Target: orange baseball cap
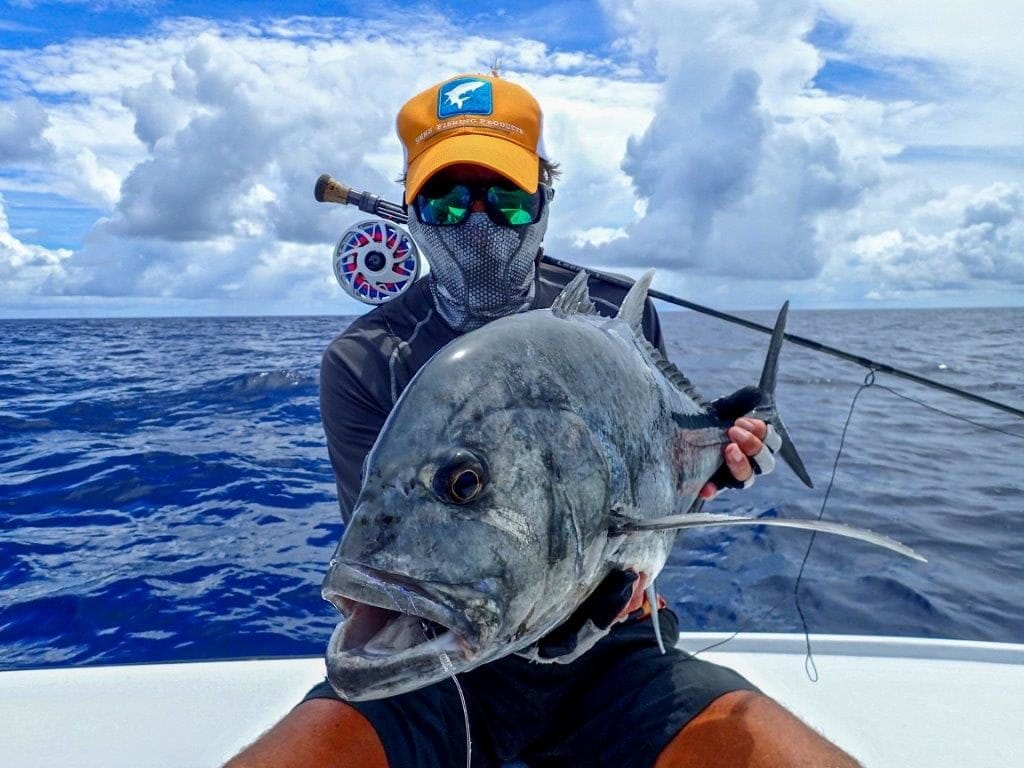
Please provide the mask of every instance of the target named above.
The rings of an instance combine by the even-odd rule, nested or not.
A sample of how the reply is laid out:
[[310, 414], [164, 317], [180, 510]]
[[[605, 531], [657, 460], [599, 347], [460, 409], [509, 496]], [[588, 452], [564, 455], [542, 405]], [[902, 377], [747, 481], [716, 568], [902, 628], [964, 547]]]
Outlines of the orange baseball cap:
[[396, 120], [397, 131], [405, 152], [406, 170], [405, 201], [411, 203], [427, 179], [439, 170], [456, 163], [471, 163], [486, 167], [507, 177], [528, 192], [535, 192], [538, 186], [539, 158], [543, 155], [542, 138], [542, 114], [537, 100], [522, 87], [494, 76], [462, 74], [437, 84], [410, 99], [401, 109]]

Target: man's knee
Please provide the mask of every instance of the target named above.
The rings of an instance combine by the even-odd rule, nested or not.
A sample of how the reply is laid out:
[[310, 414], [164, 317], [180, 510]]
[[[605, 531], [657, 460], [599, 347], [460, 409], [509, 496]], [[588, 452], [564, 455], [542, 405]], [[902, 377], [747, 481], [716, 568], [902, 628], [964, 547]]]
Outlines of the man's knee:
[[387, 761], [381, 741], [368, 720], [354, 708], [342, 702], [329, 699], [311, 699], [300, 704], [268, 731], [226, 764], [225, 768], [290, 768], [314, 765], [325, 768], [387, 768]]
[[801, 721], [794, 715], [769, 697], [750, 691], [735, 691], [719, 697], [686, 725], [660, 754], [654, 768], [694, 768], [702, 766], [761, 768], [859, 768], [859, 763]]

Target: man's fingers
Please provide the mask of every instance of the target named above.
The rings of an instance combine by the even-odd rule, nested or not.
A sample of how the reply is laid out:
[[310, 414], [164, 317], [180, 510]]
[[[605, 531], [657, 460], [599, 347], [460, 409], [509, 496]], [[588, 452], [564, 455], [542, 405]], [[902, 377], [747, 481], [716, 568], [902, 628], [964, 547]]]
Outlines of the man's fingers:
[[[754, 474], [767, 474], [773, 471], [775, 464], [774, 453], [781, 445], [782, 440], [778, 433], [769, 425], [759, 422], [763, 429], [762, 440], [753, 433], [738, 423], [729, 430], [729, 436], [734, 443], [738, 452], [742, 452], [744, 459], [749, 459], [748, 463]], [[733, 474], [739, 480], [743, 480], [746, 476], [745, 472], [741, 475], [734, 470]], [[729, 464], [728, 450], [733, 446], [728, 446], [726, 459]], [[738, 457], [734, 456], [734, 461], [739, 462]], [[745, 419], [741, 421], [750, 422]]]
[[762, 440], [756, 434], [742, 426], [738, 422], [728, 430], [728, 436], [738, 447], [741, 452], [746, 456], [753, 456], [759, 453], [763, 446]]
[[726, 446], [725, 453], [725, 461], [733, 477], [742, 484], [745, 489], [753, 482], [754, 472], [750, 462], [743, 450], [737, 442]]
[[746, 417], [741, 417], [734, 422], [735, 425], [749, 432], [759, 439], [763, 440], [768, 430], [768, 425], [763, 420]]
[[698, 492], [701, 498], [710, 499], [715, 496], [720, 486], [728, 488], [749, 487], [753, 482], [756, 475], [770, 473], [775, 467], [774, 452], [778, 450], [782, 442], [781, 438], [771, 425], [761, 420], [748, 417], [743, 417], [736, 420], [727, 432], [730, 443], [724, 447], [725, 466], [719, 469], [713, 478], [714, 482], [709, 482]]

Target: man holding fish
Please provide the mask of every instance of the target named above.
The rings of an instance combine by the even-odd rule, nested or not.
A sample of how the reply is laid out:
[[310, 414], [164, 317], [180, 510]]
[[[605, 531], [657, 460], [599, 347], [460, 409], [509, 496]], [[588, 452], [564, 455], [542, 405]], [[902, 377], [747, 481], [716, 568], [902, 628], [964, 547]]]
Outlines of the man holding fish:
[[[321, 370], [321, 412], [347, 530], [323, 589], [344, 617], [328, 648], [329, 681], [314, 688], [284, 719], [228, 764], [232, 766], [519, 766], [857, 766], [852, 759], [733, 671], [693, 658], [675, 648], [678, 623], [647, 583], [653, 574], [626, 566], [602, 572], [584, 551], [582, 530], [605, 498], [575, 456], [592, 450], [584, 429], [572, 426], [556, 449], [539, 452], [525, 425], [493, 419], [500, 400], [538, 398], [538, 433], [544, 429], [547, 401], [527, 375], [517, 384], [458, 381], [460, 359], [486, 354], [465, 334], [534, 309], [550, 307], [564, 315], [591, 311], [623, 317], [636, 329], [643, 352], [689, 386], [664, 356], [658, 317], [644, 294], [574, 275], [539, 261], [557, 169], [543, 155], [540, 106], [525, 89], [495, 76], [460, 75], [429, 88], [406, 103], [396, 120], [406, 157], [405, 194], [411, 234], [427, 255], [432, 272], [399, 297], [356, 320], [326, 351]], [[439, 431], [475, 407], [472, 418], [494, 433], [497, 424], [515, 461], [511, 474], [544, 474], [544, 497], [578, 494], [559, 503], [573, 512], [568, 528], [561, 517], [546, 520], [542, 537], [529, 529], [539, 523], [518, 513], [532, 502], [474, 510], [476, 501], [499, 496], [500, 457], [483, 458], [473, 443], [442, 447], [428, 464], [410, 467], [393, 443], [417, 446], [416, 435], [401, 433], [403, 415], [421, 416], [444, 397], [430, 394], [433, 380], [478, 391], [456, 400], [459, 413], [438, 413]], [[742, 390], [731, 400], [704, 403], [685, 417], [690, 425], [720, 416], [727, 438], [713, 446], [719, 470], [689, 492], [708, 500], [723, 486], [744, 487], [771, 468], [784, 439], [762, 420], [748, 417]], [[425, 578], [465, 556], [468, 568], [516, 559], [519, 543], [543, 541], [545, 555], [527, 570], [556, 584], [578, 577], [586, 589], [567, 617], [558, 601], [545, 613], [537, 606], [516, 615], [517, 599], [494, 569], [441, 582]], [[483, 556], [458, 540], [458, 529], [478, 524], [482, 515], [494, 536]], [[432, 359], [431, 368], [452, 371], [448, 378], [418, 379], [422, 402], [401, 398], [414, 375]], [[412, 528], [395, 523], [422, 496], [431, 501]], [[543, 348], [508, 363], [526, 369], [542, 366]], [[584, 571], [602, 574], [595, 586], [578, 575]], [[661, 539], [659, 568], [672, 538]], [[396, 512], [377, 500], [397, 499]], [[560, 419], [575, 408], [552, 409]], [[377, 441], [383, 430], [399, 438]]]

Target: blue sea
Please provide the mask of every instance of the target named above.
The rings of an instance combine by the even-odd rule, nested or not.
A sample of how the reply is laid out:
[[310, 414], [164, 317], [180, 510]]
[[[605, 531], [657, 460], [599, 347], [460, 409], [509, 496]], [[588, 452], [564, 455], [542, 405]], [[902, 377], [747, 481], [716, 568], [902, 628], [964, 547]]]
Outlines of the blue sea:
[[[0, 669], [320, 654], [335, 623], [335, 611], [319, 597], [321, 578], [342, 528], [317, 411], [319, 355], [350, 317], [258, 317], [244, 318], [33, 320], [0, 321]], [[1024, 498], [1021, 480], [1024, 421], [918, 385], [879, 375], [878, 382], [926, 404], [917, 404], [876, 386], [859, 393], [823, 517], [888, 534], [928, 557], [923, 565], [855, 541], [817, 536], [800, 582], [800, 603], [811, 632], [904, 635], [1018, 642], [1024, 640]], [[967, 310], [797, 311], [790, 314], [790, 331], [1024, 408], [1024, 308]], [[704, 530], [682, 536], [658, 585], [688, 630], [801, 631], [793, 590], [810, 537], [803, 531], [762, 528]], [[789, 344], [782, 353], [779, 406], [817, 487], [807, 491], [784, 466], [747, 491], [722, 494], [707, 510], [773, 516], [818, 516], [852, 403], [866, 370]], [[705, 394], [713, 397], [757, 381], [768, 337], [689, 312], [665, 312], [662, 318], [671, 356]], [[750, 319], [771, 324], [769, 313], [751, 313]]]

